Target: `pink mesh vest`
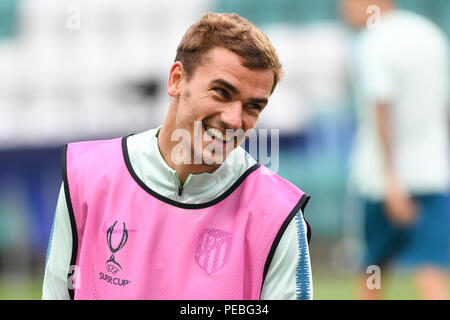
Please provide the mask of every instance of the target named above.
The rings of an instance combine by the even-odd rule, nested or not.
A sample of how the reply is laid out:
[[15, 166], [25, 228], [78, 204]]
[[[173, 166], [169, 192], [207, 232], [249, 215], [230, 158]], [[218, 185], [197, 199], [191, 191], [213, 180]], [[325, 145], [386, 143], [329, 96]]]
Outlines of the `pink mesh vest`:
[[63, 170], [65, 192], [71, 220], [73, 238], [72, 265], [76, 275], [70, 275], [68, 280], [73, 280], [74, 287], [68, 291], [74, 299], [235, 299], [259, 299], [263, 282], [278, 242], [284, 230], [296, 213], [306, 205], [309, 197], [295, 186], [277, 175], [271, 174], [265, 166], [254, 165], [217, 199], [203, 204], [185, 204], [163, 197], [146, 186], [135, 174], [129, 160], [125, 137], [111, 140], [82, 142], [70, 144], [65, 148]]

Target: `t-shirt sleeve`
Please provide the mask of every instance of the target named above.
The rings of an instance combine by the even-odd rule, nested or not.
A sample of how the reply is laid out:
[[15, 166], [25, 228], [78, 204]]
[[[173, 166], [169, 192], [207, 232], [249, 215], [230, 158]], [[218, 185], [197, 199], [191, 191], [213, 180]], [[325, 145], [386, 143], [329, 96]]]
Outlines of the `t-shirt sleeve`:
[[277, 247], [269, 268], [267, 275], [263, 284], [261, 295], [261, 300], [311, 300], [313, 297], [313, 290], [308, 240], [308, 228], [301, 211], [299, 211], [290, 222], [285, 231]]
[[362, 73], [361, 81], [369, 98], [375, 102], [375, 106], [378, 102], [385, 103], [390, 103], [393, 99], [395, 95], [395, 91], [398, 84], [396, 83], [394, 65], [392, 62], [395, 58], [390, 51], [390, 44], [382, 39], [381, 35], [376, 34], [377, 31], [369, 31], [375, 33], [367, 37], [364, 49], [361, 53], [361, 66], [360, 70]]
[[68, 291], [68, 276], [70, 265], [72, 246], [72, 233], [64, 191], [64, 187], [61, 186], [51, 233], [46, 256], [45, 271], [42, 292], [42, 300], [69, 300], [70, 298]]

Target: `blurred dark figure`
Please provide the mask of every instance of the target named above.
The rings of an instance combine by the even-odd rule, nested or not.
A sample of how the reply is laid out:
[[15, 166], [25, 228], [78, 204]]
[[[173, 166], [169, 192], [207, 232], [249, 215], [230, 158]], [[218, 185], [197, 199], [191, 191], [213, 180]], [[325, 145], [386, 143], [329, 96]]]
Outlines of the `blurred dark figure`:
[[369, 266], [378, 266], [383, 273], [387, 270], [387, 264], [394, 261], [411, 268], [421, 299], [448, 299], [446, 270], [449, 265], [449, 211], [447, 198], [449, 186], [448, 69], [448, 43], [444, 34], [429, 20], [419, 15], [396, 8], [393, 0], [341, 0], [339, 8], [341, 16], [356, 32], [352, 48], [352, 71], [357, 109], [358, 125], [351, 168], [353, 181], [359, 194], [364, 202], [365, 218], [364, 227], [366, 246], [363, 275], [359, 281], [360, 298], [367, 299], [381, 298], [381, 288], [374, 285], [372, 275], [368, 275]]

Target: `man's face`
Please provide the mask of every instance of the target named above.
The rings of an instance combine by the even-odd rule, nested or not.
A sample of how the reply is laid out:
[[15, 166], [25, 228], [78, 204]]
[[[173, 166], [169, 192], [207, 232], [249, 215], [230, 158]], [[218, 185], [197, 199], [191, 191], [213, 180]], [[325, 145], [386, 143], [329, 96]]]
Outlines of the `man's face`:
[[192, 159], [203, 159], [203, 164], [218, 166], [230, 152], [245, 140], [244, 132], [255, 127], [259, 115], [266, 105], [270, 96], [275, 74], [270, 70], [252, 70], [242, 65], [243, 59], [232, 51], [222, 48], [214, 48], [203, 55], [201, 61], [189, 79], [184, 75], [181, 81], [175, 96], [179, 99], [175, 122], [175, 129], [184, 129], [190, 133], [191, 139], [190, 143]]

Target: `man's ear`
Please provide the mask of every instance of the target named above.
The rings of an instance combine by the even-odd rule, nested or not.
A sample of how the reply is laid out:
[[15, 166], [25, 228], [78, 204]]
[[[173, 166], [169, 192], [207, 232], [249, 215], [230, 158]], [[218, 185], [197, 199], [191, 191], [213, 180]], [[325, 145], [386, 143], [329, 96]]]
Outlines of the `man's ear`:
[[184, 69], [182, 64], [180, 61], [176, 61], [172, 66], [170, 70], [170, 73], [167, 86], [168, 94], [173, 97], [177, 96], [181, 93], [180, 92], [181, 87], [184, 76]]

